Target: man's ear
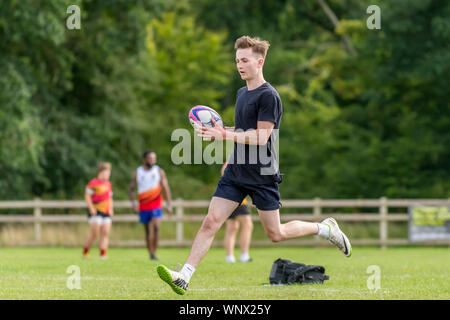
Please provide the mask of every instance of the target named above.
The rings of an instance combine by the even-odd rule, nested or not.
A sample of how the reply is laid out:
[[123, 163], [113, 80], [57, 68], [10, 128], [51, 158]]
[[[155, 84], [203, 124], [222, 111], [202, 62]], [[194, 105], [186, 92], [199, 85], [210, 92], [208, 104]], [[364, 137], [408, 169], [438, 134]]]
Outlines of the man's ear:
[[264, 60], [265, 62], [264, 58], [260, 58], [259, 60], [258, 58], [258, 66], [261, 67], [264, 65]]

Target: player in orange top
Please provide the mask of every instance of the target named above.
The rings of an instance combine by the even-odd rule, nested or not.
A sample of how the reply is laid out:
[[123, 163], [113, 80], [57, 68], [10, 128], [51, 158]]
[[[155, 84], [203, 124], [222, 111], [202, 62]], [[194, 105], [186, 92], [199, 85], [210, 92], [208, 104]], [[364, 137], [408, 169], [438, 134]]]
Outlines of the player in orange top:
[[[156, 164], [157, 160], [155, 151], [150, 150], [146, 150], [142, 157], [143, 161], [143, 165], [137, 168], [130, 183], [129, 192], [129, 197], [135, 212], [139, 214], [140, 222], [144, 225], [147, 245], [151, 260], [158, 260], [156, 253], [159, 237], [159, 229], [162, 217], [162, 208], [163, 196], [167, 202], [167, 209], [170, 216], [172, 214], [171, 199], [171, 194], [167, 178], [164, 171]], [[137, 186], [139, 205], [135, 201], [135, 192]]]
[[98, 174], [96, 178], [92, 179], [86, 187], [85, 200], [88, 206], [88, 221], [90, 225], [90, 231], [85, 243], [83, 253], [84, 258], [89, 259], [89, 250], [97, 235], [100, 234], [100, 239], [99, 243], [101, 259], [107, 259], [106, 252], [108, 245], [108, 239], [111, 227], [111, 218], [114, 214], [113, 210], [112, 189], [109, 179], [111, 172], [111, 164], [107, 162], [100, 162], [97, 168]]

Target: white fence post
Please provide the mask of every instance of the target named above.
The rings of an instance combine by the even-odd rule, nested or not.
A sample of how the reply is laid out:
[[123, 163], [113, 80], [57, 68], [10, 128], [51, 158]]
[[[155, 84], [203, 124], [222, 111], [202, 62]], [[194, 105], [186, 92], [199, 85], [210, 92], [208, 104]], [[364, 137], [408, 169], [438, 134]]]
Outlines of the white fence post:
[[183, 240], [183, 224], [184, 222], [182, 221], [184, 213], [182, 200], [178, 198], [176, 201], [177, 202], [176, 209], [176, 220], [177, 218], [176, 227], [176, 240], [177, 244], [182, 244]]
[[387, 201], [386, 197], [381, 197], [380, 200], [380, 229], [379, 231], [380, 235], [381, 248], [385, 249], [387, 247], [388, 231], [388, 225], [387, 216], [388, 212]]
[[40, 205], [40, 200], [39, 198], [35, 198], [34, 201], [34, 213], [33, 211], [34, 219], [34, 235], [35, 241], [38, 245], [41, 241], [41, 224], [40, 219], [41, 221], [42, 211]]

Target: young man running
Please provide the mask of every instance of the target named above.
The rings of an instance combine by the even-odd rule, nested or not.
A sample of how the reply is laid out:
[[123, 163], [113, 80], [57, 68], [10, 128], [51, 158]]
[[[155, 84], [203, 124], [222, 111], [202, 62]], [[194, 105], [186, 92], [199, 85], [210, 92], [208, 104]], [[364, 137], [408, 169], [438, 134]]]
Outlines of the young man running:
[[108, 239], [111, 227], [111, 217], [114, 213], [113, 211], [112, 188], [109, 180], [111, 172], [111, 164], [107, 162], [100, 162], [97, 169], [98, 172], [97, 177], [91, 180], [86, 187], [85, 200], [88, 206], [88, 221], [90, 225], [90, 229], [89, 234], [85, 242], [83, 250], [83, 256], [85, 259], [89, 259], [89, 251], [92, 244], [99, 233], [100, 235], [100, 239], [99, 243], [100, 251], [100, 258], [104, 260], [107, 259], [106, 253], [108, 246]]
[[[156, 254], [159, 238], [159, 229], [162, 217], [162, 208], [163, 196], [167, 202], [167, 209], [170, 216], [172, 214], [171, 199], [171, 194], [167, 178], [164, 171], [156, 164], [157, 160], [155, 151], [148, 150], [143, 153], [143, 165], [138, 167], [132, 178], [129, 189], [129, 196], [134, 212], [139, 213], [140, 221], [144, 226], [147, 246], [151, 260], [158, 260]], [[135, 201], [135, 195], [136, 185], [138, 193], [139, 205]]]
[[194, 240], [189, 257], [180, 271], [173, 271], [162, 265], [157, 267], [158, 274], [177, 294], [185, 294], [190, 280], [196, 268], [209, 249], [216, 233], [221, 226], [247, 195], [251, 197], [256, 207], [266, 234], [274, 242], [316, 234], [328, 239], [342, 251], [348, 258], [351, 254], [351, 246], [349, 241], [333, 218], [328, 218], [320, 223], [292, 221], [281, 225], [279, 216], [280, 198], [278, 184], [281, 180], [273, 144], [276, 138], [282, 114], [281, 100], [277, 92], [263, 77], [263, 67], [269, 43], [260, 39], [243, 36], [235, 41], [236, 57], [236, 65], [241, 78], [246, 81], [246, 86], [238, 90], [235, 111], [235, 131], [228, 131], [217, 125], [211, 128], [199, 127], [196, 131], [205, 139], [230, 140], [234, 142], [234, 150], [224, 174], [219, 182], [215, 193], [210, 203], [209, 210]]

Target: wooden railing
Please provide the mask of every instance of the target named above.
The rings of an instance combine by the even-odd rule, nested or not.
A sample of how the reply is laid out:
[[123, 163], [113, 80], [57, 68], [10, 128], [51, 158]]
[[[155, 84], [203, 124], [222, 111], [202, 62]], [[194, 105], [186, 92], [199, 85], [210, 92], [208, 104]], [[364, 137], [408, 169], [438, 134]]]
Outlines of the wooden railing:
[[[377, 245], [384, 247], [391, 245], [406, 245], [410, 243], [407, 238], [393, 239], [388, 238], [388, 223], [398, 221], [408, 222], [409, 217], [406, 209], [411, 205], [437, 205], [450, 206], [450, 199], [388, 199], [383, 197], [379, 199], [333, 200], [316, 198], [311, 200], [283, 200], [283, 212], [280, 217], [282, 222], [294, 220], [313, 221], [320, 221], [331, 215], [338, 221], [369, 222], [379, 222], [379, 238], [373, 239], [352, 239], [352, 245]], [[0, 223], [30, 223], [34, 225], [34, 241], [25, 245], [47, 245], [41, 239], [42, 223], [77, 223], [86, 221], [86, 215], [78, 214], [43, 214], [44, 209], [59, 209], [86, 208], [85, 201], [52, 201], [35, 199], [31, 201], [0, 201], [0, 209], [4, 212], [0, 216]], [[183, 232], [185, 222], [199, 222], [204, 219], [210, 201], [196, 200], [186, 200], [178, 199], [173, 202], [174, 212], [173, 216], [164, 215], [163, 221], [176, 222], [176, 239], [159, 241], [162, 246], [186, 246], [192, 244], [192, 239], [185, 239]], [[328, 243], [316, 236], [312, 239], [287, 241], [282, 245], [312, 245], [319, 246]], [[138, 222], [137, 215], [129, 213], [127, 214], [115, 214], [113, 224], [127, 222]], [[133, 240], [125, 241], [110, 242], [112, 246], [139, 246], [144, 245], [144, 241]], [[359, 211], [350, 213], [328, 213], [323, 210], [327, 208], [346, 208]], [[33, 214], [6, 214], [6, 209], [32, 209]], [[304, 213], [284, 213], [285, 208], [301, 209], [310, 208], [312, 212]], [[113, 207], [131, 209], [129, 201], [115, 201]], [[203, 214], [185, 214], [186, 208], [198, 208], [202, 209]], [[271, 245], [270, 240], [254, 240], [251, 245]], [[450, 241], [436, 241], [422, 244], [446, 244], [450, 245]], [[371, 213], [358, 212], [364, 208], [373, 208]], [[258, 215], [253, 214], [252, 218], [255, 222], [259, 221]], [[393, 208], [397, 208], [394, 214], [389, 210]], [[221, 241], [214, 241], [215, 245], [220, 245]], [[399, 208], [406, 208], [402, 212]]]

